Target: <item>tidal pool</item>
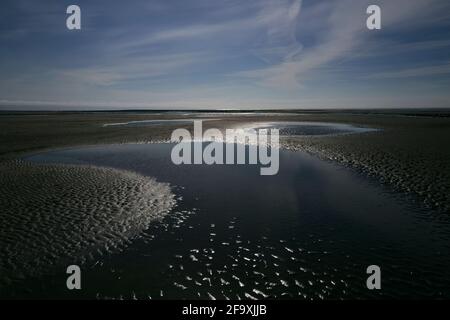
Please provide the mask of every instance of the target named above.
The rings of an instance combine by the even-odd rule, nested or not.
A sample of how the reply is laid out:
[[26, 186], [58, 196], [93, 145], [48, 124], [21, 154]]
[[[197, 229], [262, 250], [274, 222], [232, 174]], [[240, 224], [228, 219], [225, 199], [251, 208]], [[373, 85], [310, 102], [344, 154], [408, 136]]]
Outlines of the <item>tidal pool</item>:
[[[445, 217], [433, 219], [429, 214], [411, 204], [407, 198], [396, 194], [346, 168], [320, 160], [301, 152], [280, 150], [280, 170], [276, 176], [261, 176], [257, 165], [173, 165], [170, 159], [172, 144], [124, 144], [88, 147], [60, 150], [34, 155], [25, 160], [40, 163], [54, 163], [92, 165], [136, 172], [171, 185], [172, 191], [177, 196], [177, 206], [161, 221], [154, 221], [140, 238], [132, 242], [124, 251], [107, 255], [83, 265], [83, 291], [68, 291], [65, 287], [65, 271], [29, 280], [6, 290], [10, 296], [35, 296], [42, 297], [140, 299], [196, 298], [205, 299], [273, 299], [428, 298], [442, 298], [450, 295], [450, 225]], [[370, 265], [380, 265], [382, 290], [371, 291], [366, 288], [366, 268]]]

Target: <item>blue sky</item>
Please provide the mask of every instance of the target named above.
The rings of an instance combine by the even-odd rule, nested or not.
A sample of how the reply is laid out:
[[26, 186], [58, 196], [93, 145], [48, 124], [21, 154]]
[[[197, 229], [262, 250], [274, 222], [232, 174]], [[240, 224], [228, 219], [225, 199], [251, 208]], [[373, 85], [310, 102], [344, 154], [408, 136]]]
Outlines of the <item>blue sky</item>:
[[[404, 107], [450, 107], [450, 2], [446, 0], [322, 0], [169, 0], [106, 1], [2, 0], [0, 14], [0, 104], [2, 108], [55, 109], [151, 108], [166, 109], [195, 108], [353, 108]], [[80, 5], [82, 14], [82, 28], [79, 32], [66, 30], [66, 7], [71, 4]], [[382, 30], [371, 31], [366, 28], [366, 8], [372, 3], [382, 8]]]

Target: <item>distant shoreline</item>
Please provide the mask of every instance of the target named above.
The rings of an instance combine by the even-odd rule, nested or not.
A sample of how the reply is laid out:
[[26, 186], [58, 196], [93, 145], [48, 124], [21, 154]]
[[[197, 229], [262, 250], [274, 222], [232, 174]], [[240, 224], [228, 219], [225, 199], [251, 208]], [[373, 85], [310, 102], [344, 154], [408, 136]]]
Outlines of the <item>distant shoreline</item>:
[[105, 110], [101, 109], [85, 110], [30, 110], [25, 110], [3, 109], [0, 106], [0, 115], [7, 115], [44, 114], [106, 114], [150, 114], [161, 113], [165, 114], [194, 113], [241, 114], [252, 113], [252, 114], [265, 113], [283, 114], [287, 113], [308, 114], [329, 114], [382, 115], [405, 116], [438, 117], [450, 117], [450, 108], [384, 108], [362, 109], [276, 109], [251, 109], [247, 110], [223, 109], [175, 109], [171, 110], [163, 109], [133, 109]]

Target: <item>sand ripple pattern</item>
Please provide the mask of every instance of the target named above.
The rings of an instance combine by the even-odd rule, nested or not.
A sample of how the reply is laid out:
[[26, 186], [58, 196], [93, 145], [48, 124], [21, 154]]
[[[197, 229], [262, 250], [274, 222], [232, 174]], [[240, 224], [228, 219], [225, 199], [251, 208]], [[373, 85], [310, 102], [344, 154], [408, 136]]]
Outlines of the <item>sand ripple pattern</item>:
[[176, 203], [169, 185], [131, 172], [89, 166], [37, 165], [19, 161], [0, 164], [0, 261], [0, 284], [40, 274], [64, 263], [82, 262], [87, 259], [122, 248], [132, 239], [136, 237], [156, 219], [162, 218]]
[[[394, 190], [414, 195], [416, 199], [420, 201], [423, 207], [443, 213], [450, 213], [450, 176], [449, 163], [450, 149], [445, 144], [449, 139], [445, 130], [425, 130], [419, 126], [415, 132], [424, 132], [422, 136], [416, 133], [411, 137], [413, 130], [387, 130], [369, 133], [341, 136], [330, 136], [322, 138], [312, 137], [292, 138], [280, 143], [289, 150], [302, 150], [317, 155], [323, 159], [335, 161], [354, 168], [364, 173], [370, 177], [376, 177], [381, 183], [391, 186]], [[441, 218], [438, 215], [433, 218]], [[443, 218], [447, 219], [446, 214]]]

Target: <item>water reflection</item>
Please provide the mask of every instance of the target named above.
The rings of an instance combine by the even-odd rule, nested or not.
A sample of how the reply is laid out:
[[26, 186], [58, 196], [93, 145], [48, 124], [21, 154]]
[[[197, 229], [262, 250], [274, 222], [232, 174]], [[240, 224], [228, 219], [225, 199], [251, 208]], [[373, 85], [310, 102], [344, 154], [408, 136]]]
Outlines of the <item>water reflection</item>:
[[[34, 161], [49, 162], [82, 163], [131, 170], [171, 183], [174, 192], [178, 197], [177, 206], [163, 221], [153, 223], [140, 240], [135, 240], [123, 253], [105, 256], [99, 263], [91, 265], [84, 273], [88, 287], [79, 294], [85, 297], [112, 298], [141, 298], [262, 299], [266, 298], [325, 299], [397, 297], [443, 297], [450, 294], [450, 234], [447, 223], [427, 220], [419, 208], [411, 207], [407, 201], [348, 170], [298, 152], [280, 151], [280, 170], [277, 176], [260, 176], [257, 168], [245, 165], [235, 166], [174, 166], [170, 160], [171, 143], [147, 145], [118, 145], [84, 148], [51, 152], [30, 159]], [[382, 291], [368, 291], [365, 285], [367, 265], [378, 264], [382, 270]], [[48, 279], [41, 285], [47, 295], [68, 293], [61, 292]]]

